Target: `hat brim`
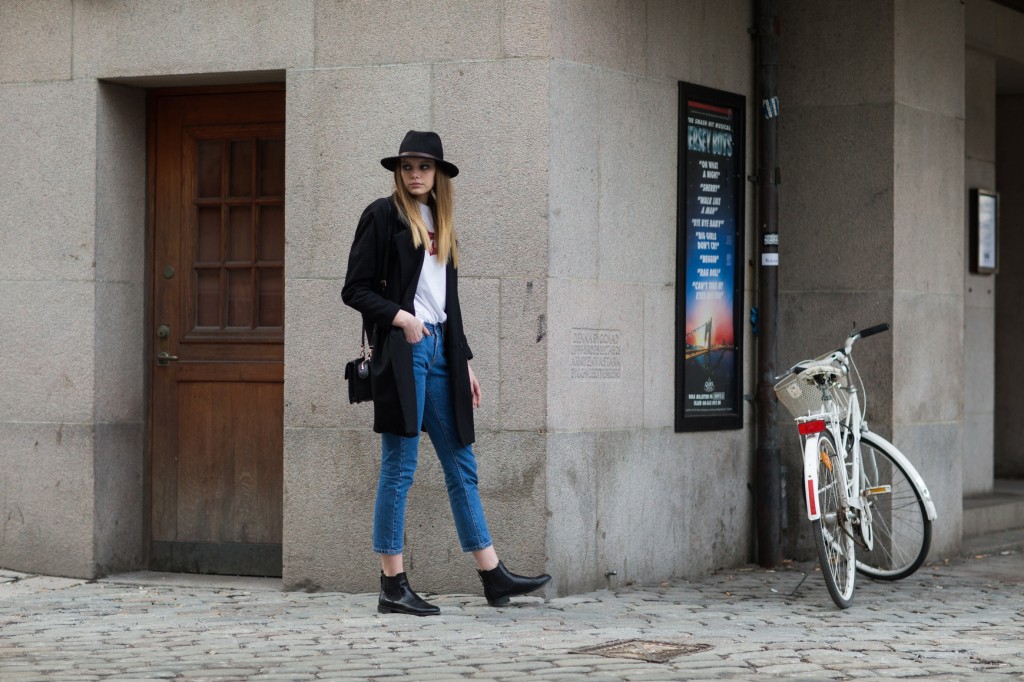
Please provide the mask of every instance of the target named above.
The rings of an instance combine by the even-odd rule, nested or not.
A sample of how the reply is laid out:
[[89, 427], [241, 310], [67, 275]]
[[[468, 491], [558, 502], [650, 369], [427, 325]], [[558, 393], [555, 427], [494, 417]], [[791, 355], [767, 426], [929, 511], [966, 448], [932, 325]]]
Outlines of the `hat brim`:
[[452, 163], [427, 155], [415, 154], [409, 153], [402, 156], [396, 156], [383, 158], [380, 162], [383, 167], [392, 172], [394, 172], [400, 160], [404, 158], [424, 158], [432, 160], [450, 177], [456, 177], [459, 173], [459, 169]]

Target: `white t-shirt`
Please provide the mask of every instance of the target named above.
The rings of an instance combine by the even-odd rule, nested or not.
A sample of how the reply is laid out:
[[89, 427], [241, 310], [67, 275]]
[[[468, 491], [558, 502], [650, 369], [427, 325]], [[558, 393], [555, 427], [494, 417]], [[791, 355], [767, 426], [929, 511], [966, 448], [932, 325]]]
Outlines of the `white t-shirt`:
[[445, 310], [446, 306], [446, 264], [440, 263], [436, 255], [436, 249], [434, 237], [434, 223], [431, 209], [428, 205], [420, 203], [419, 207], [430, 237], [429, 247], [424, 250], [424, 261], [417, 287], [414, 300], [414, 306], [417, 318], [426, 323], [436, 324], [445, 322], [447, 318]]

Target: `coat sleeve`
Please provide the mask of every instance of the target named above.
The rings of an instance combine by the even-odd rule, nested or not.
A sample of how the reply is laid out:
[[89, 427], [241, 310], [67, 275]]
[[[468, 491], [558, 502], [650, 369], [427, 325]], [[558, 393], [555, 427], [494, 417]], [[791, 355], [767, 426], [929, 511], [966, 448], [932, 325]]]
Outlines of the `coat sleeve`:
[[342, 297], [343, 302], [360, 312], [364, 318], [385, 329], [391, 325], [400, 308], [399, 304], [384, 297], [378, 292], [380, 272], [387, 235], [387, 222], [390, 210], [389, 199], [379, 199], [366, 208], [360, 218], [350, 252]]
[[464, 331], [464, 322], [459, 301], [458, 286], [458, 274], [457, 270], [453, 264], [449, 262], [447, 272], [448, 276], [447, 280], [448, 284], [451, 288], [448, 292], [449, 301], [454, 300], [456, 303], [458, 314], [459, 326], [462, 338], [458, 338], [459, 344], [464, 350], [464, 353], [467, 360], [473, 359], [473, 354]]

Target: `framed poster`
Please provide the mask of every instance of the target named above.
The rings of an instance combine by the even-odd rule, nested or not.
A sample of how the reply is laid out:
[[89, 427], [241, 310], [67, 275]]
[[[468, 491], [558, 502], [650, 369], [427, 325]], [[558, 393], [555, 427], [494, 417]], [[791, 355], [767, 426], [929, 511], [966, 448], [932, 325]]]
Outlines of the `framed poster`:
[[981, 274], [994, 274], [998, 272], [998, 193], [982, 189], [972, 189], [970, 197], [970, 257], [969, 268], [972, 273]]
[[744, 231], [745, 157], [745, 96], [679, 82], [679, 133], [676, 286], [675, 398], [675, 432], [742, 429], [743, 325]]

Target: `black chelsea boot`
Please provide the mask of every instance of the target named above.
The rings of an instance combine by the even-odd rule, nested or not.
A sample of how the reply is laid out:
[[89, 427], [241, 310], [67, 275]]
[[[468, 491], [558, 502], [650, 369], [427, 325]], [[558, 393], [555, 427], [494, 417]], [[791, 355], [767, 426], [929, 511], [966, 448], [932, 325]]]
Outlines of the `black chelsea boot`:
[[389, 577], [381, 572], [381, 589], [378, 604], [378, 613], [401, 613], [418, 616], [438, 615], [440, 611], [438, 607], [422, 599], [411, 589], [405, 571], [393, 577]]
[[544, 574], [534, 577], [521, 576], [510, 572], [500, 560], [496, 568], [486, 571], [478, 570], [484, 589], [485, 598], [491, 606], [503, 606], [509, 603], [510, 597], [522, 595], [538, 589], [551, 580], [550, 575]]

